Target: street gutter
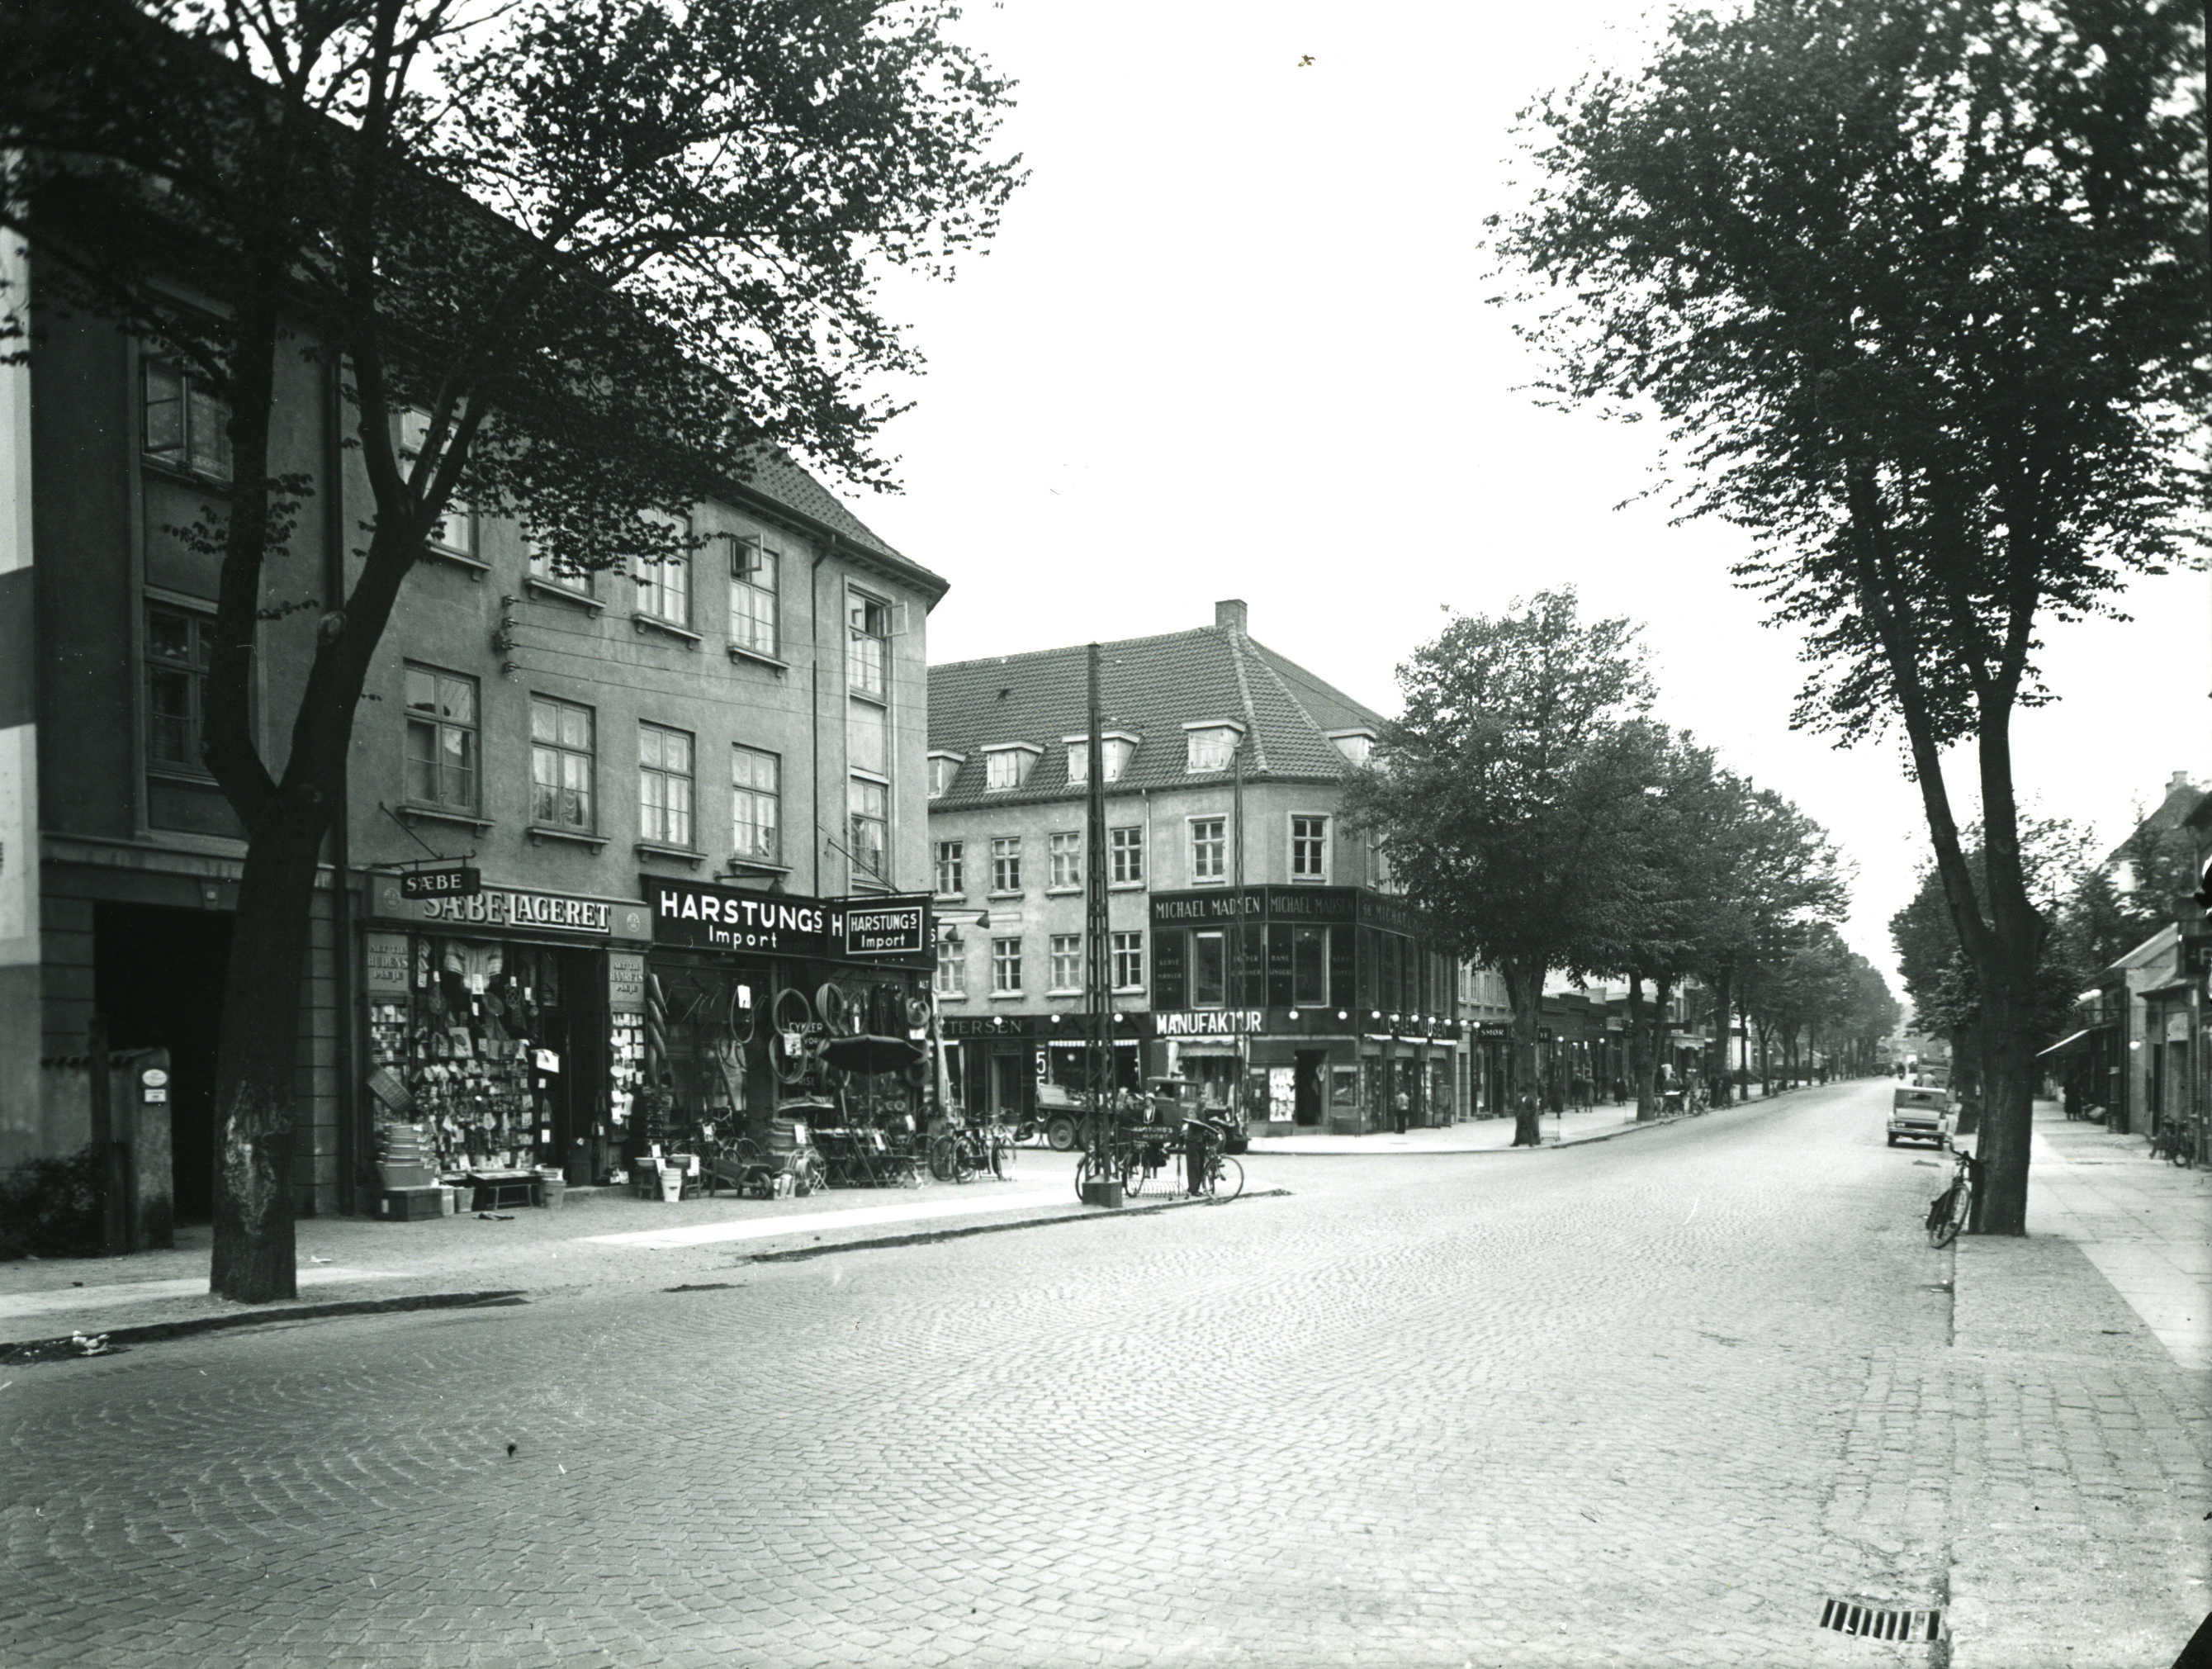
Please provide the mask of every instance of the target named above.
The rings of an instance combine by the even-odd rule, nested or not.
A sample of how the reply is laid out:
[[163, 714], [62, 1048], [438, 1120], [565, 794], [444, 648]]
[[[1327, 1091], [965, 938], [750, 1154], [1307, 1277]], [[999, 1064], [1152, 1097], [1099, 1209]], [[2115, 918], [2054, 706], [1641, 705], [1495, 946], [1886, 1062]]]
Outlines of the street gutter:
[[[28, 1341], [0, 1341], [0, 1365], [15, 1365], [61, 1359], [92, 1359], [126, 1344], [155, 1342], [246, 1327], [348, 1316], [422, 1310], [517, 1306], [529, 1302], [527, 1294], [519, 1288], [482, 1291], [410, 1294], [380, 1300], [343, 1300], [117, 1327], [95, 1336], [78, 1334]], [[76, 1342], [82, 1336], [106, 1341], [106, 1349], [88, 1354]]]

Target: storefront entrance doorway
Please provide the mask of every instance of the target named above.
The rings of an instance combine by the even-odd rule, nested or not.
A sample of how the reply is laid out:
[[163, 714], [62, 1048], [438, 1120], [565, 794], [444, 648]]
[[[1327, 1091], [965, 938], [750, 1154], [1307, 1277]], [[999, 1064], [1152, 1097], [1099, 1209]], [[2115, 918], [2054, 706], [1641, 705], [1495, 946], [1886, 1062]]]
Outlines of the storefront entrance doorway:
[[1323, 1103], [1323, 1076], [1328, 1057], [1326, 1051], [1299, 1051], [1294, 1054], [1294, 1123], [1300, 1126], [1314, 1126], [1321, 1124]]
[[111, 1049], [164, 1047], [169, 1051], [174, 1204], [179, 1222], [205, 1222], [212, 1216], [216, 1060], [234, 917], [226, 912], [102, 903], [94, 906], [94, 1008], [107, 1019]]

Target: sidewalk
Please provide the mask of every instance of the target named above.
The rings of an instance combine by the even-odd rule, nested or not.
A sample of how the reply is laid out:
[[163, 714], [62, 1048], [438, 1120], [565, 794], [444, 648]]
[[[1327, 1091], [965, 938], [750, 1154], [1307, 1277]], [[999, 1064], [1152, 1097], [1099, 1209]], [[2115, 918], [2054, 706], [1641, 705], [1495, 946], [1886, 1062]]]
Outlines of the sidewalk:
[[[1281, 1137], [1255, 1136], [1251, 1142], [1250, 1154], [1346, 1155], [1462, 1154], [1511, 1151], [1516, 1121], [1510, 1116], [1482, 1118], [1440, 1128], [1415, 1129], [1401, 1135], [1385, 1131], [1358, 1135], [1297, 1134]], [[1638, 1121], [1633, 1102], [1620, 1106], [1605, 1105], [1587, 1112], [1542, 1114], [1540, 1128], [1544, 1148], [1578, 1145], [1680, 1122], [1683, 1115]], [[1753, 1103], [1763, 1098], [1753, 1093]]]
[[206, 1292], [211, 1233], [204, 1224], [179, 1230], [174, 1249], [110, 1258], [0, 1262], [0, 1345], [131, 1327], [247, 1315], [258, 1319], [337, 1302], [393, 1300], [441, 1294], [527, 1291], [535, 1295], [609, 1282], [673, 1282], [729, 1270], [734, 1262], [764, 1252], [858, 1242], [908, 1233], [935, 1233], [985, 1224], [1044, 1222], [1091, 1213], [1073, 1197], [1074, 1154], [1023, 1151], [1012, 1179], [927, 1185], [919, 1189], [832, 1189], [802, 1199], [741, 1200], [727, 1194], [667, 1204], [616, 1189], [568, 1190], [562, 1208], [435, 1218], [406, 1224], [349, 1217], [304, 1219], [296, 1223], [299, 1299], [270, 1306], [238, 1306]]
[[[2212, 1174], [2151, 1160], [2144, 1141], [2065, 1118], [2056, 1104], [2039, 1104], [2033, 1142], [2027, 1238], [1966, 1237], [1957, 1243], [1948, 1396], [1952, 1428], [1950, 1617], [1954, 1669], [2034, 1669], [2037, 1665], [2093, 1661], [2112, 1669], [2165, 1669], [2206, 1612], [2205, 1481], [2212, 1454]], [[2100, 1642], [2091, 1660], [2052, 1642]]]

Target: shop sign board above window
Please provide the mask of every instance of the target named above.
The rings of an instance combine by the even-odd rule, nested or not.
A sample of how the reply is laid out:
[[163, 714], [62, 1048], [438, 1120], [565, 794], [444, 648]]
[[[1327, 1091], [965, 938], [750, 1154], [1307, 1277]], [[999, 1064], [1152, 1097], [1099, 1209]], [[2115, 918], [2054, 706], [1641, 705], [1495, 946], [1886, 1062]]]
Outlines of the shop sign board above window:
[[776, 894], [656, 875], [640, 875], [641, 889], [650, 910], [655, 943], [811, 959], [861, 959], [929, 969], [935, 960], [930, 901], [925, 894], [818, 898], [793, 894]]
[[402, 877], [382, 877], [375, 885], [376, 916], [468, 929], [495, 929], [642, 940], [649, 935], [648, 917], [641, 904], [487, 886], [474, 895], [411, 898], [403, 896]]
[[482, 890], [481, 872], [467, 864], [428, 868], [408, 871], [400, 876], [401, 898], [410, 900], [477, 896]]

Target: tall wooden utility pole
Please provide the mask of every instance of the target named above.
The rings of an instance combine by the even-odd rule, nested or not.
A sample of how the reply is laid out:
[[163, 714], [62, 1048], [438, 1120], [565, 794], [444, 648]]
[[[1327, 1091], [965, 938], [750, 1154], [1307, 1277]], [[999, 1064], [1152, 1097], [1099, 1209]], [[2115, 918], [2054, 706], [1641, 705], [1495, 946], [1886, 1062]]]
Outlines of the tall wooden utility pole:
[[1093, 642], [1087, 648], [1087, 815], [1084, 856], [1086, 903], [1085, 945], [1086, 1083], [1088, 1091], [1090, 1170], [1092, 1203], [1119, 1204], [1119, 1184], [1113, 1177], [1110, 1147], [1115, 1090], [1111, 967], [1103, 749], [1100, 647]]

